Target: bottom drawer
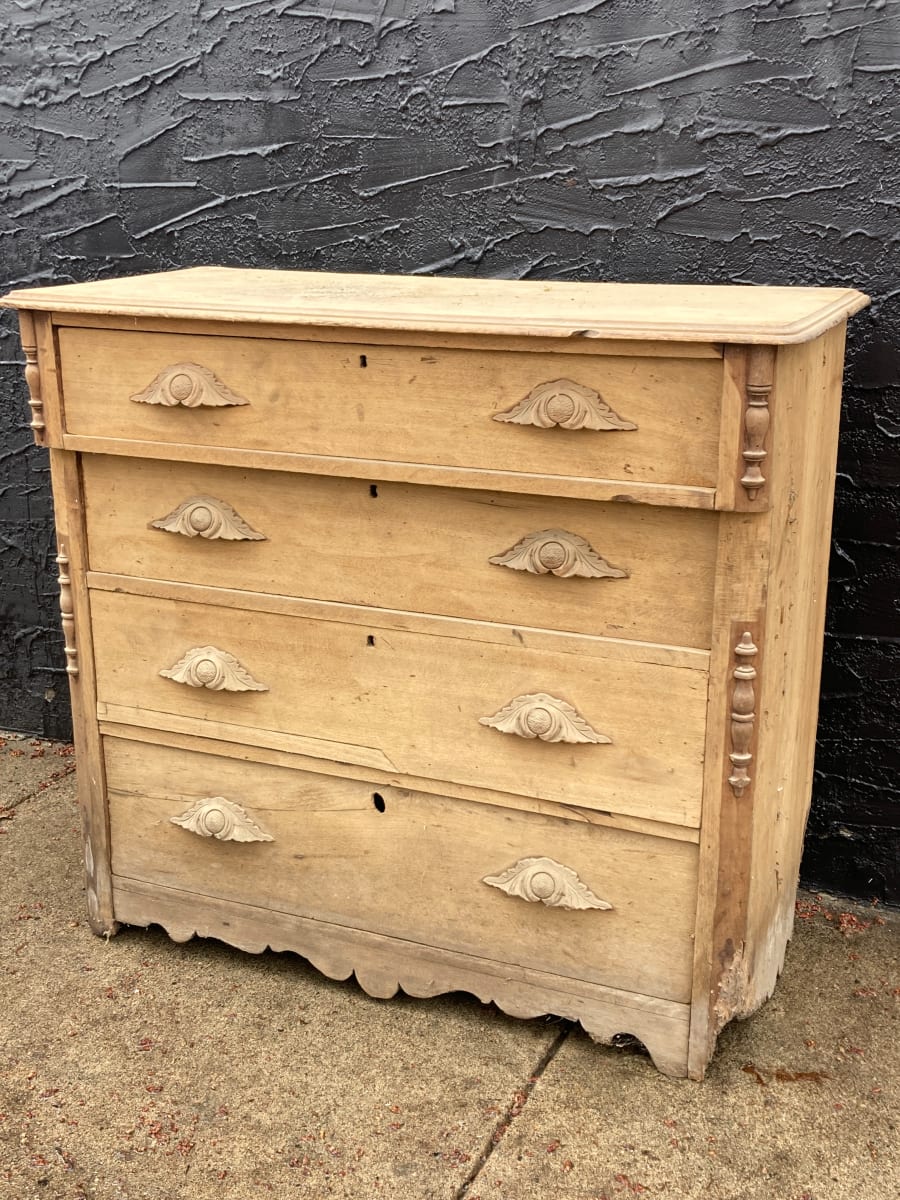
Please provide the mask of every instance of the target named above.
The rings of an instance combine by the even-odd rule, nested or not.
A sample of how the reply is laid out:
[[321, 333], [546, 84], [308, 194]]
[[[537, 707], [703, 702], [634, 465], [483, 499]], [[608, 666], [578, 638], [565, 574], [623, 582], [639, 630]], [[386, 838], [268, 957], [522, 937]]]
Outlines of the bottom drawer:
[[[689, 1001], [697, 866], [696, 845], [562, 819], [260, 764], [108, 737], [105, 746], [114, 875], [325, 921], [675, 1001]], [[217, 833], [233, 818], [239, 831], [246, 813], [250, 835], [272, 840], [238, 841], [205, 836], [172, 822], [211, 797], [240, 806], [236, 814], [220, 803], [192, 818]], [[523, 867], [508, 880], [509, 869], [525, 858], [552, 860]], [[568, 909], [541, 900], [570, 903], [612, 906]]]

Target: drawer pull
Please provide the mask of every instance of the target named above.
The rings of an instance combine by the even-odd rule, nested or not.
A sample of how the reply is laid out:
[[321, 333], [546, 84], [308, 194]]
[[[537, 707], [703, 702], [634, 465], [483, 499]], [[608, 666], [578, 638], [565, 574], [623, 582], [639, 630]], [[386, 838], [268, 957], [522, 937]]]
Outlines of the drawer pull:
[[593, 909], [612, 910], [612, 905], [594, 894], [572, 869], [547, 857], [531, 857], [520, 860], [498, 875], [484, 877], [482, 882], [505, 892], [509, 895], [535, 903], [540, 902], [547, 906], [575, 910]]
[[611, 739], [593, 729], [577, 710], [565, 701], [543, 693], [519, 695], [493, 715], [479, 718], [479, 723], [498, 730], [525, 738], [552, 742], [608, 744]]
[[595, 551], [588, 541], [579, 535], [561, 529], [545, 529], [526, 535], [510, 549], [501, 554], [493, 556], [487, 560], [492, 564], [505, 566], [511, 569], [543, 575], [549, 573], [562, 578], [578, 577], [589, 578], [628, 578], [628, 571], [611, 565]]
[[266, 536], [252, 529], [242, 517], [226, 502], [207, 496], [199, 495], [187, 498], [167, 515], [151, 522], [149, 527], [190, 537], [199, 537], [211, 540], [267, 540]]
[[214, 837], [219, 840], [240, 842], [273, 841], [273, 837], [258, 825], [241, 806], [223, 797], [213, 797], [199, 800], [179, 816], [170, 817], [170, 821], [201, 837]]
[[238, 692], [247, 691], [269, 691], [268, 687], [255, 680], [241, 663], [232, 655], [213, 646], [191, 648], [174, 666], [159, 671], [161, 676], [192, 687], [203, 687], [210, 690]]
[[600, 431], [621, 430], [637, 430], [637, 425], [619, 416], [602, 398], [596, 390], [566, 378], [562, 378], [537, 385], [520, 401], [510, 409], [493, 415], [493, 419], [497, 421], [548, 428], [557, 426], [566, 429], [587, 429]]
[[249, 401], [231, 390], [208, 369], [196, 363], [182, 362], [168, 367], [161, 371], [145, 389], [132, 395], [130, 399], [135, 402], [159, 405], [170, 407], [179, 406], [190, 408], [247, 405]]

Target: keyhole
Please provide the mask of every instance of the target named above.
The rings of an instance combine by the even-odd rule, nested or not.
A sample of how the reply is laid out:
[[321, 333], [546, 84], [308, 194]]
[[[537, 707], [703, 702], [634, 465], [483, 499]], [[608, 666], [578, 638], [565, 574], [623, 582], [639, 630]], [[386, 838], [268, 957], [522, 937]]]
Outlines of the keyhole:
[[360, 368], [366, 368], [368, 364], [367, 361], [367, 357], [364, 353], [359, 356], [359, 362]]
[[372, 797], [373, 803], [376, 810], [380, 813], [384, 813], [386, 806], [383, 796], [379, 793], [375, 792]]
[[372, 498], [378, 498], [378, 489], [376, 484], [371, 484], [369, 488], [369, 493]]
[[370, 647], [374, 647], [376, 643], [375, 635], [367, 634], [366, 644]]

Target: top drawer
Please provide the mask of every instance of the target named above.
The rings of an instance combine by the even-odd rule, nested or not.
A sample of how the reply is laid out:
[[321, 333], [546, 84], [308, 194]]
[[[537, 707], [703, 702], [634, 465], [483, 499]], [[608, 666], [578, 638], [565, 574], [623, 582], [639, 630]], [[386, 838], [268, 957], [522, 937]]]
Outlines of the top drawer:
[[63, 327], [59, 331], [66, 433], [154, 443], [146, 452], [165, 457], [165, 444], [322, 456], [334, 459], [488, 471], [499, 480], [506, 471], [538, 477], [536, 490], [555, 491], [549, 479], [622, 481], [621, 491], [635, 484], [716, 488], [723, 364], [711, 349], [706, 358], [426, 347], [340, 343]]

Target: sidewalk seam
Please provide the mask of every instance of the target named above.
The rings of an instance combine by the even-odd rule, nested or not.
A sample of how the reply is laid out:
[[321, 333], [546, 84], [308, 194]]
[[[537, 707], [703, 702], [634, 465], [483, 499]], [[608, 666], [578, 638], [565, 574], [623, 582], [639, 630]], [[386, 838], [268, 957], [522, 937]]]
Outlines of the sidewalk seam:
[[537, 1083], [575, 1027], [571, 1021], [565, 1021], [559, 1032], [540, 1058], [525, 1084], [517, 1090], [512, 1101], [505, 1112], [495, 1124], [484, 1147], [472, 1168], [453, 1196], [453, 1200], [465, 1200], [474, 1184], [515, 1119], [519, 1116], [526, 1106]]
[[35, 798], [53, 785], [60, 782], [76, 772], [76, 764], [72, 763], [61, 770], [40, 781], [32, 792], [18, 798], [10, 803], [4, 803], [0, 808], [7, 811], [12, 811], [19, 808], [28, 801]]

